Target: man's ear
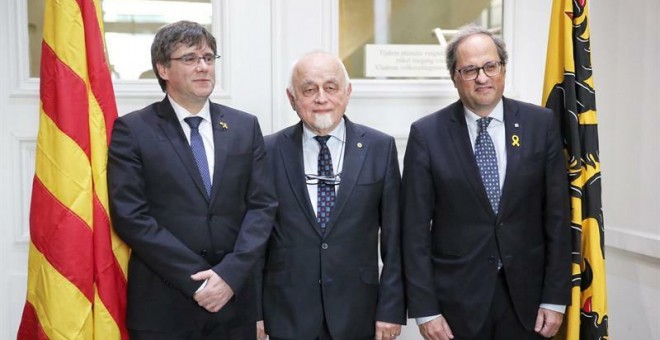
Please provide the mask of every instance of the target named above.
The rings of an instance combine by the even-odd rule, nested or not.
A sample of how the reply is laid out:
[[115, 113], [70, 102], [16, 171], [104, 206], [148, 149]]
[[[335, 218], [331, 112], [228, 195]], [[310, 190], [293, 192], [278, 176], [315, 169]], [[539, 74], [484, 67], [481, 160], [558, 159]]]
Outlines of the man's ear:
[[169, 68], [162, 64], [158, 63], [156, 65], [158, 72], [159, 77], [165, 80], [168, 80], [169, 76], [168, 75]]
[[291, 93], [289, 89], [286, 89], [286, 93], [289, 100], [291, 106], [294, 111], [298, 111], [296, 109], [295, 98], [293, 94]]
[[461, 76], [457, 76], [458, 73], [455, 72], [453, 77], [451, 77], [451, 80], [455, 88], [456, 88], [456, 78]]

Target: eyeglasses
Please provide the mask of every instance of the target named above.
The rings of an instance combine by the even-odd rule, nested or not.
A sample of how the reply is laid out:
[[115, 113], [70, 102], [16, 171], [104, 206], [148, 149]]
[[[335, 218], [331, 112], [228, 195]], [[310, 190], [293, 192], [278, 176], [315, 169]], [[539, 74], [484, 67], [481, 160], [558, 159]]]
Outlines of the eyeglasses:
[[341, 173], [339, 173], [333, 176], [324, 176], [312, 174], [305, 174], [306, 184], [309, 185], [317, 185], [321, 183], [328, 185], [339, 185], [341, 182]]
[[187, 54], [177, 58], [170, 58], [167, 60], [174, 60], [179, 61], [185, 65], [190, 66], [199, 64], [199, 60], [203, 60], [206, 65], [213, 65], [217, 59], [221, 57], [218, 55], [210, 54], [206, 54], [200, 57], [194, 54]]
[[482, 67], [477, 67], [473, 65], [467, 66], [456, 70], [461, 76], [462, 80], [467, 81], [475, 80], [478, 76], [480, 70], [483, 70], [484, 74], [489, 77], [493, 77], [498, 75], [501, 73], [504, 63], [501, 61], [490, 61], [485, 63]]

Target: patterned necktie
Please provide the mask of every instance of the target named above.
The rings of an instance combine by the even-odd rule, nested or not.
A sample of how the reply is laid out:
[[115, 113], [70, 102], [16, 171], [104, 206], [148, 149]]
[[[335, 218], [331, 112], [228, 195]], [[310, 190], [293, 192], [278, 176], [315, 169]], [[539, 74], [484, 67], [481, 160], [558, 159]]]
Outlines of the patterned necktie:
[[488, 117], [478, 119], [479, 130], [475, 145], [475, 154], [476, 160], [487, 195], [493, 210], [497, 215], [500, 197], [499, 175], [496, 155], [493, 142], [487, 131], [487, 127], [493, 118]]
[[[334, 185], [329, 184], [320, 179], [317, 188], [317, 220], [320, 226], [322, 232], [324, 232], [330, 218], [331, 211], [335, 204], [335, 189]], [[331, 154], [326, 143], [331, 136], [316, 136], [314, 137], [320, 145], [320, 150], [318, 158], [318, 175], [329, 178], [334, 176]]]
[[200, 117], [188, 117], [183, 120], [191, 127], [190, 146], [202, 179], [206, 191], [210, 196], [211, 187], [211, 183], [209, 169], [204, 144], [198, 128], [203, 119]]

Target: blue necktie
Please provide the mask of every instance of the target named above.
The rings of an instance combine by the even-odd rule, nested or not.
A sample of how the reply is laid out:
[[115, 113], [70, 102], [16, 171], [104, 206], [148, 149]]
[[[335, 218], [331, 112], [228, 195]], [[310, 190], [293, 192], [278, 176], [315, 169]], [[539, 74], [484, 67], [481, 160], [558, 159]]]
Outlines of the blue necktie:
[[190, 144], [192, 152], [201, 176], [206, 191], [210, 196], [211, 187], [211, 183], [209, 169], [204, 144], [198, 128], [203, 119], [200, 117], [188, 117], [183, 120], [190, 126], [191, 130]]
[[[323, 180], [319, 180], [317, 191], [317, 220], [320, 226], [322, 232], [324, 232], [330, 218], [331, 211], [335, 204], [335, 187]], [[321, 146], [318, 158], [318, 175], [323, 177], [332, 178], [334, 175], [331, 155], [328, 147], [326, 143], [331, 136], [316, 136], [315, 138]]]
[[476, 160], [487, 195], [493, 210], [497, 215], [500, 197], [499, 174], [496, 155], [493, 142], [487, 131], [487, 127], [493, 118], [488, 117], [478, 119], [479, 130], [475, 145], [475, 154]]

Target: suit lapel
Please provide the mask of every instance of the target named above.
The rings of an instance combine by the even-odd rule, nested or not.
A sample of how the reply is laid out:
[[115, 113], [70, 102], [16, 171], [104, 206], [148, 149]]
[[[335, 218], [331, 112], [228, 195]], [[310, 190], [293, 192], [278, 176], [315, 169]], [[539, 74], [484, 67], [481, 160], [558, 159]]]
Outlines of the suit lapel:
[[337, 194], [335, 206], [333, 209], [325, 234], [328, 235], [338, 219], [346, 205], [356, 185], [358, 176], [359, 175], [369, 148], [369, 144], [365, 136], [365, 131], [354, 124], [345, 116], [346, 139], [344, 146], [344, 154], [341, 181]]
[[230, 130], [228, 125], [225, 121], [225, 116], [221, 106], [211, 103], [210, 106], [210, 111], [212, 124], [214, 144], [214, 172], [211, 191], [211, 200], [215, 199], [219, 190], [221, 180], [227, 159], [228, 151], [230, 150], [232, 141], [231, 135], [232, 131]]
[[188, 175], [191, 176], [196, 187], [205, 198], [208, 199], [205, 188], [191, 150], [177, 117], [167, 97], [158, 105], [157, 114], [160, 118], [159, 122], [159, 126], [171, 144], [173, 149], [180, 159], [187, 171]]
[[499, 211], [502, 212], [507, 208], [507, 198], [511, 196], [515, 186], [516, 172], [519, 166], [523, 145], [525, 129], [518, 108], [513, 101], [503, 98], [505, 130], [505, 142], [507, 153], [507, 165], [504, 185], [503, 185]]
[[[473, 148], [470, 140], [466, 122], [464, 108], [458, 101], [454, 106], [453, 112], [450, 118], [449, 128], [451, 137], [453, 143], [462, 167], [475, 194], [486, 210], [494, 214], [486, 193], [475, 157]], [[442, 125], [437, 128], [442, 129]]]
[[289, 183], [294, 194], [305, 215], [318, 234], [321, 235], [320, 228], [310, 200], [305, 178], [302, 142], [302, 122], [289, 129], [285, 134], [283, 138], [278, 142], [282, 143], [279, 157], [281, 157]]

